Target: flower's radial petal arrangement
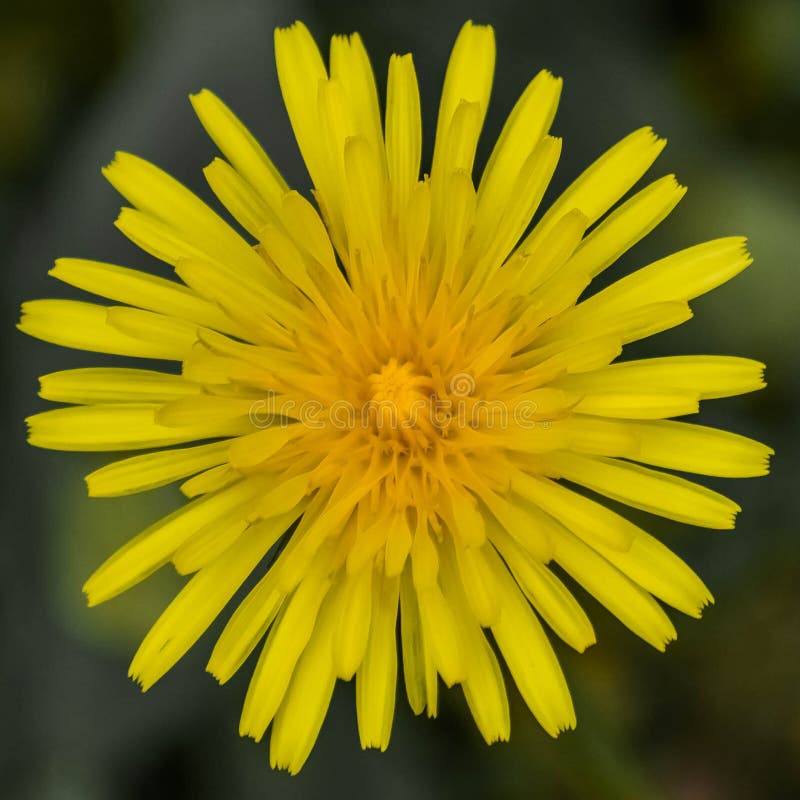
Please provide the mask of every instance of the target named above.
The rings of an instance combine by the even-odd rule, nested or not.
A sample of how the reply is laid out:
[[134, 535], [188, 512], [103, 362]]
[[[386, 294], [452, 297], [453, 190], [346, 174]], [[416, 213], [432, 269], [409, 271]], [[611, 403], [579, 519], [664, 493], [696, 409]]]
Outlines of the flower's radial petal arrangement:
[[220, 155], [204, 171], [210, 187], [232, 217], [230, 223], [158, 167], [121, 152], [103, 172], [128, 203], [115, 223], [124, 235], [164, 263], [163, 277], [84, 259], [59, 259], [51, 275], [101, 298], [100, 302], [40, 299], [23, 305], [22, 331], [62, 346], [165, 363], [163, 370], [112, 366], [60, 371], [41, 378], [41, 397], [67, 405], [28, 418], [32, 445], [74, 451], [150, 451], [116, 460], [86, 477], [91, 496], [119, 496], [178, 482], [188, 502], [129, 541], [91, 576], [84, 587], [91, 605], [111, 599], [169, 563], [189, 579], [143, 640], [129, 673], [147, 690], [187, 652], [251, 576], [253, 588], [231, 615], [211, 654], [207, 670], [224, 683], [257, 651], [239, 731], [259, 741], [271, 726], [270, 761], [294, 774], [307, 761], [338, 680], [354, 680], [361, 746], [387, 748], [400, 681], [414, 712], [436, 716], [440, 683], [459, 686], [486, 742], [509, 738], [509, 709], [501, 659], [533, 715], [552, 737], [576, 724], [573, 703], [551, 642], [553, 634], [580, 652], [596, 641], [591, 623], [560, 574], [581, 585], [634, 633], [660, 651], [677, 635], [664, 604], [696, 618], [713, 598], [701, 579], [662, 543], [603, 503], [604, 498], [656, 515], [706, 528], [731, 529], [739, 505], [674, 471], [732, 478], [764, 475], [771, 449], [745, 437], [672, 418], [696, 413], [700, 402], [761, 389], [764, 365], [741, 357], [704, 355], [616, 361], [625, 345], [686, 322], [691, 300], [733, 277], [751, 263], [742, 237], [717, 239], [680, 250], [592, 293], [590, 283], [667, 216], [686, 191], [669, 174], [631, 192], [665, 145], [648, 127], [635, 131], [602, 155], [545, 210], [539, 205], [559, 159], [562, 141], [550, 135], [562, 82], [545, 71], [534, 77], [510, 113], [479, 181], [472, 168], [493, 80], [495, 48], [492, 28], [466, 24], [457, 38], [444, 80], [430, 173], [421, 175], [422, 125], [417, 81], [411, 55], [391, 57], [384, 116], [370, 63], [359, 35], [332, 38], [328, 67], [306, 28], [299, 23], [275, 33], [277, 70], [286, 108], [314, 188], [309, 196], [290, 189], [257, 141], [223, 102], [205, 89], [190, 100]]

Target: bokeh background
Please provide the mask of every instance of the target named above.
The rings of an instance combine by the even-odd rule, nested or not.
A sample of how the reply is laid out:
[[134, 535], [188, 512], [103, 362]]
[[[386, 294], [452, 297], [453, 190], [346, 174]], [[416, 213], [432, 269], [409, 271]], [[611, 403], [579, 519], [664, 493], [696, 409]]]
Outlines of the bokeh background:
[[[2, 644], [0, 663], [0, 796], [14, 800], [204, 800], [212, 798], [546, 798], [726, 800], [800, 797], [800, 589], [797, 534], [800, 298], [800, 3], [787, 0], [658, 0], [520, 2], [316, 0], [81, 0], [19, 0], [2, 4], [0, 31], [0, 221], [3, 292], [4, 518], [0, 545]], [[56, 255], [82, 256], [163, 271], [113, 229], [120, 200], [98, 172], [118, 147], [151, 158], [209, 199], [200, 170], [216, 153], [193, 117], [186, 95], [206, 85], [222, 95], [258, 135], [292, 184], [308, 186], [279, 97], [273, 62], [272, 28], [302, 18], [322, 42], [334, 32], [361, 31], [382, 82], [390, 52], [413, 50], [421, 80], [428, 144], [449, 47], [465, 18], [494, 24], [499, 41], [496, 86], [479, 163], [528, 77], [545, 65], [567, 81], [554, 131], [566, 141], [554, 188], [558, 190], [615, 140], [642, 124], [651, 124], [671, 142], [650, 175], [674, 172], [691, 190], [672, 217], [614, 268], [614, 275], [706, 238], [747, 233], [756, 264], [730, 284], [694, 303], [696, 317], [688, 324], [646, 342], [642, 353], [744, 353], [769, 363], [767, 391], [709, 404], [702, 419], [766, 440], [778, 449], [769, 479], [711, 482], [744, 505], [736, 532], [717, 533], [647, 520], [706, 580], [718, 600], [701, 621], [677, 618], [679, 638], [664, 655], [648, 649], [581, 591], [598, 630], [599, 644], [580, 657], [557, 644], [578, 707], [579, 729], [553, 742], [542, 732], [512, 690], [512, 741], [488, 749], [471, 723], [459, 691], [446, 692], [438, 721], [413, 718], [401, 693], [390, 751], [384, 754], [359, 750], [352, 687], [340, 684], [316, 750], [298, 779], [269, 771], [267, 746], [240, 739], [235, 732], [249, 668], [221, 690], [203, 670], [214, 632], [144, 697], [126, 675], [127, 663], [142, 636], [181, 582], [166, 570], [103, 608], [85, 609], [80, 588], [85, 577], [119, 544], [180, 502], [175, 489], [117, 500], [87, 500], [81, 477], [109, 458], [32, 450], [24, 442], [23, 416], [46, 407], [36, 396], [36, 375], [105, 360], [28, 340], [13, 329], [21, 299], [72, 294], [45, 275]]]

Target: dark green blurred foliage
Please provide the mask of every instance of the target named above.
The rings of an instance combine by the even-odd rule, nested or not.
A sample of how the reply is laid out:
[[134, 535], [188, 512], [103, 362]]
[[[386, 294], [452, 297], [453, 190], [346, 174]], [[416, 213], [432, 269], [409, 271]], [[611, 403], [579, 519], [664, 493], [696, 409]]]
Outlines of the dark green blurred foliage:
[[[4, 4], [0, 32], [0, 225], [4, 247], [4, 520], [0, 558], [2, 605], [0, 796], [14, 800], [111, 800], [293, 797], [542, 798], [735, 800], [800, 797], [800, 587], [797, 544], [799, 283], [800, 151], [800, 3], [790, 0], [693, 2], [560, 0], [556, 3], [423, 2], [232, 0], [18, 2]], [[167, 570], [105, 607], [87, 610], [79, 590], [86, 575], [115, 547], [180, 501], [174, 489], [118, 500], [87, 500], [81, 477], [105, 458], [34, 451], [25, 445], [22, 417], [46, 406], [35, 397], [37, 374], [110, 360], [26, 340], [11, 329], [21, 299], [74, 294], [45, 277], [54, 256], [77, 255], [163, 271], [119, 236], [112, 225], [120, 201], [98, 172], [118, 147], [149, 157], [208, 198], [200, 170], [216, 153], [193, 118], [186, 95], [205, 85], [223, 95], [260, 137], [292, 184], [308, 187], [279, 98], [272, 60], [272, 27], [303, 18], [321, 42], [334, 32], [362, 31], [381, 82], [390, 52], [413, 50], [421, 79], [429, 152], [441, 79], [451, 43], [464, 18], [495, 24], [499, 40], [496, 88], [480, 153], [483, 157], [527, 78], [544, 66], [565, 77], [565, 91], [554, 129], [566, 142], [551, 197], [615, 140], [644, 123], [671, 139], [652, 175], [674, 171], [691, 190], [671, 218], [616, 265], [610, 278], [703, 238], [742, 233], [750, 236], [756, 264], [736, 281], [695, 303], [695, 320], [636, 347], [639, 354], [706, 352], [750, 355], [769, 363], [767, 391], [707, 405], [701, 419], [771, 442], [778, 451], [769, 479], [713, 483], [744, 505], [736, 532], [721, 534], [640, 518], [701, 573], [718, 600], [700, 622], [678, 618], [679, 640], [663, 655], [649, 650], [579, 590], [596, 624], [600, 643], [581, 657], [557, 645], [577, 706], [579, 729], [552, 742], [538, 727], [512, 689], [512, 743], [486, 748], [467, 716], [460, 691], [446, 692], [438, 721], [412, 718], [401, 690], [392, 744], [384, 755], [358, 748], [352, 687], [340, 685], [315, 753], [298, 779], [269, 771], [267, 747], [239, 739], [235, 731], [250, 667], [222, 690], [202, 671], [214, 632], [145, 697], [125, 676], [127, 663], [141, 637], [182, 581]]]

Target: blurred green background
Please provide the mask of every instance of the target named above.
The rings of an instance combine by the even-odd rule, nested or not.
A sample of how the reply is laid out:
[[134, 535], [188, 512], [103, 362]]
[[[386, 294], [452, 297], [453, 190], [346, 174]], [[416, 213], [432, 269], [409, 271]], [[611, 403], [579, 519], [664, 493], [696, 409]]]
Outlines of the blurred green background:
[[[800, 188], [800, 2], [702, 0], [510, 2], [225, 1], [33, 0], [3, 3], [0, 31], [0, 229], [3, 241], [4, 515], [0, 562], [3, 657], [0, 661], [0, 796], [12, 800], [108, 800], [300, 797], [547, 798], [726, 800], [800, 797], [800, 585], [797, 554], [798, 406]], [[778, 451], [769, 479], [712, 482], [745, 507], [735, 533], [715, 533], [646, 519], [646, 523], [703, 575], [718, 600], [701, 622], [678, 618], [679, 640], [663, 655], [646, 647], [580, 591], [598, 630], [599, 644], [582, 656], [556, 645], [575, 697], [579, 729], [553, 742], [542, 732], [512, 690], [512, 741], [488, 749], [469, 720], [459, 690], [446, 693], [438, 721], [415, 719], [401, 696], [390, 750], [383, 755], [358, 749], [352, 686], [340, 684], [316, 750], [298, 779], [269, 771], [267, 746], [239, 739], [236, 730], [249, 668], [221, 690], [203, 670], [214, 632], [144, 697], [126, 676], [127, 661], [180, 581], [166, 571], [100, 609], [86, 610], [79, 588], [92, 569], [122, 542], [180, 501], [174, 489], [118, 500], [87, 500], [81, 477], [109, 458], [32, 450], [24, 442], [23, 416], [47, 406], [35, 396], [38, 374], [109, 360], [27, 340], [12, 329], [21, 299], [72, 294], [45, 275], [55, 256], [82, 256], [163, 271], [118, 234], [112, 224], [121, 201], [98, 173], [117, 148], [148, 157], [209, 198], [200, 170], [216, 153], [193, 117], [186, 95], [206, 85], [222, 95], [254, 130], [292, 184], [308, 187], [279, 98], [272, 56], [272, 28], [303, 18], [321, 42], [334, 32], [361, 31], [382, 82], [390, 52], [413, 50], [421, 79], [429, 156], [436, 102], [450, 45], [466, 17], [496, 26], [498, 68], [481, 158], [527, 79], [543, 66], [566, 78], [555, 132], [566, 140], [554, 192], [629, 130], [650, 123], [671, 142], [651, 176], [674, 172], [691, 190], [672, 217], [614, 268], [614, 276], [704, 238], [748, 234], [756, 264], [732, 283], [695, 303], [695, 320], [643, 344], [637, 353], [742, 353], [768, 362], [769, 389], [755, 395], [710, 403], [701, 418], [770, 442]]]

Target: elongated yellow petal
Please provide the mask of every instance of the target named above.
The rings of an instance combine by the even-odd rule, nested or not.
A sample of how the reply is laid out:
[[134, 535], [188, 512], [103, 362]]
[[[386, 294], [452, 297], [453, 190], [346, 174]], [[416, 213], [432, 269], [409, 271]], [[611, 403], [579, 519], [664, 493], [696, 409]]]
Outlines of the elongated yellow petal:
[[237, 608], [217, 641], [206, 668], [220, 683], [226, 683], [237, 671], [257, 645], [270, 626], [284, 604], [286, 594], [277, 587], [277, 582], [275, 571], [270, 571], [260, 580]]
[[190, 503], [146, 529], [110, 557], [86, 582], [83, 588], [90, 605], [95, 605], [111, 598], [134, 585], [167, 562], [178, 547], [184, 542], [201, 526], [212, 524], [215, 520], [228, 514], [235, 508], [245, 509], [258, 490], [258, 482], [244, 480], [233, 486]]
[[193, 244], [221, 263], [233, 264], [244, 275], [255, 277], [263, 274], [263, 266], [255, 253], [242, 238], [215, 213], [180, 183], [152, 164], [131, 154], [120, 152], [103, 172], [111, 184], [137, 208], [166, 224], [182, 236], [188, 237]]
[[198, 330], [196, 324], [177, 318], [139, 309], [120, 306], [108, 308], [107, 321], [109, 325], [124, 334], [140, 340], [160, 345], [165, 356], [174, 360], [181, 360], [187, 356], [198, 339]]
[[432, 168], [431, 179], [431, 243], [442, 245], [446, 240], [446, 218], [448, 179], [453, 173], [464, 173], [471, 176], [482, 121], [480, 104], [473, 102], [462, 101], [456, 109], [449, 126], [437, 142], [437, 150], [439, 154], [438, 168]]
[[663, 651], [668, 643], [677, 637], [675, 628], [659, 604], [647, 593], [600, 555], [566, 530], [562, 530], [561, 535], [556, 538], [556, 561], [630, 630], [657, 649]]
[[479, 209], [473, 241], [475, 247], [482, 250], [475, 270], [480, 273], [490, 273], [500, 265], [511, 251], [528, 225], [542, 198], [556, 167], [561, 151], [561, 140], [546, 135], [519, 167], [504, 206]]
[[327, 79], [328, 75], [316, 44], [304, 24], [296, 21], [291, 27], [275, 30], [274, 39], [276, 67], [282, 95], [297, 142], [313, 182], [319, 188], [319, 175], [324, 168], [320, 160], [320, 145], [318, 139], [318, 123], [317, 106], [319, 82]]
[[337, 621], [334, 639], [334, 660], [338, 676], [345, 680], [350, 680], [358, 669], [364, 658], [370, 633], [371, 612], [373, 607], [372, 594], [373, 573], [371, 565], [366, 565], [359, 573], [348, 575], [343, 578], [341, 605], [341, 611]]
[[407, 566], [402, 575], [400, 596], [401, 618], [401, 636], [405, 687], [410, 707], [417, 716], [427, 707], [428, 716], [436, 716], [438, 695], [437, 674], [425, 638], [425, 633], [421, 624], [416, 591], [411, 575], [411, 569]]
[[275, 453], [296, 435], [297, 431], [289, 426], [275, 425], [236, 439], [231, 444], [229, 456], [232, 465], [237, 468], [247, 469], [263, 462]]
[[477, 121], [474, 132], [475, 142], [487, 110], [494, 72], [495, 56], [495, 42], [493, 29], [489, 26], [477, 26], [467, 21], [460, 31], [450, 56], [439, 107], [432, 171], [432, 177], [443, 169], [442, 160], [447, 157], [442, 145], [459, 106], [463, 102], [475, 104], [477, 108]]
[[652, 421], [623, 421], [607, 423], [635, 436], [639, 442], [638, 452], [632, 457], [637, 461], [668, 469], [722, 477], [753, 477], [767, 474], [769, 470], [769, 459], [774, 451], [769, 447], [754, 440], [737, 434], [705, 426], [669, 420]]
[[520, 246], [521, 252], [529, 252], [546, 234], [564, 212], [576, 208], [583, 212], [591, 223], [597, 220], [635, 184], [650, 167], [666, 144], [665, 139], [659, 139], [649, 127], [634, 131], [605, 153], [578, 177], [553, 204]]
[[136, 456], [111, 463], [87, 475], [86, 479], [89, 495], [93, 497], [109, 497], [126, 495], [159, 487], [209, 468], [226, 462], [229, 444], [225, 441], [174, 450], [168, 450]]
[[193, 107], [205, 129], [239, 174], [252, 186], [274, 214], [279, 209], [282, 196], [289, 188], [269, 158], [253, 136], [226, 105], [215, 95], [206, 88], [190, 97]]
[[242, 736], [248, 735], [259, 742], [283, 700], [296, 664], [312, 635], [319, 608], [330, 586], [329, 580], [312, 575], [302, 582], [284, 608], [282, 613], [273, 625], [263, 649], [249, 686], [242, 713], [239, 729]]
[[176, 571], [182, 575], [190, 575], [203, 569], [218, 559], [247, 534], [251, 523], [250, 518], [244, 518], [238, 509], [212, 523], [201, 528], [176, 550], [171, 559]]
[[512, 486], [516, 492], [571, 530], [578, 536], [589, 543], [599, 541], [615, 549], [624, 550], [628, 548], [638, 532], [638, 528], [622, 517], [588, 498], [579, 495], [559, 484], [552, 481], [518, 472], [512, 479]]
[[249, 415], [255, 400], [251, 397], [235, 397], [204, 395], [198, 395], [176, 399], [163, 404], [156, 410], [155, 419], [159, 424], [168, 428], [179, 428], [187, 426], [198, 427], [217, 424], [224, 422], [238, 421], [239, 432], [246, 433], [253, 427]]
[[713, 289], [733, 277], [747, 267], [753, 261], [746, 249], [746, 240], [741, 237], [729, 237], [708, 242], [686, 249], [660, 260], [625, 277], [580, 304], [571, 314], [569, 323], [574, 324], [579, 318], [583, 324], [593, 316], [596, 322], [600, 316], [620, 315], [658, 300], [662, 302], [687, 301]]
[[161, 615], [141, 644], [130, 666], [129, 674], [141, 684], [143, 690], [147, 690], [175, 664], [201, 636], [221, 611], [284, 529], [287, 520], [274, 520], [254, 527], [225, 553], [194, 576]]
[[114, 224], [126, 237], [143, 250], [168, 264], [175, 265], [182, 259], [187, 258], [200, 259], [209, 258], [203, 249], [192, 244], [189, 237], [182, 235], [165, 223], [151, 215], [133, 208], [123, 207]]
[[735, 523], [735, 515], [741, 509], [738, 505], [722, 495], [707, 488], [670, 474], [649, 469], [633, 463], [606, 458], [584, 456], [567, 452], [548, 455], [544, 461], [544, 468], [552, 475], [565, 478], [625, 504], [679, 521], [711, 528], [732, 529]]
[[40, 377], [40, 397], [53, 401], [80, 404], [119, 402], [161, 402], [199, 393], [202, 389], [198, 384], [188, 381], [177, 375], [148, 370], [94, 367], [61, 371]]
[[510, 196], [521, 169], [538, 142], [548, 131], [555, 115], [563, 82], [544, 69], [529, 83], [507, 119], [482, 175], [478, 191], [478, 202], [481, 216], [497, 216], [510, 200]]
[[655, 538], [642, 531], [636, 538], [628, 551], [622, 552], [600, 547], [599, 552], [629, 578], [659, 599], [686, 614], [695, 617], [700, 617], [704, 607], [713, 602], [713, 597], [702, 581], [681, 559]]
[[168, 427], [154, 421], [158, 405], [142, 403], [115, 403], [62, 408], [40, 413], [27, 418], [29, 429], [29, 441], [32, 445], [49, 449], [80, 451], [101, 451], [142, 449], [172, 445], [195, 440], [237, 435], [246, 431], [249, 421], [229, 418], [221, 421], [209, 420], [201, 424], [178, 427]]
[[[492, 528], [491, 541], [496, 546], [528, 600], [556, 634], [577, 651], [582, 652], [596, 641], [595, 633], [588, 617], [574, 597], [550, 569], [533, 559], [508, 536], [502, 529]], [[607, 547], [607, 553], [621, 552]]]
[[341, 288], [342, 282], [342, 275], [337, 264], [335, 254], [327, 228], [312, 204], [296, 191], [291, 191], [284, 195], [282, 206], [282, 220], [295, 245], [305, 250], [328, 274]]
[[391, 188], [391, 206], [395, 217], [406, 210], [409, 199], [419, 176], [422, 140], [419, 91], [412, 56], [407, 54], [402, 56], [394, 55], [390, 58], [387, 90], [385, 135], [387, 164]]
[[115, 326], [110, 325], [108, 319], [108, 307], [77, 301], [48, 299], [29, 301], [22, 304], [22, 314], [18, 327], [23, 332], [36, 338], [66, 347], [89, 351], [136, 357], [176, 360], [181, 357], [171, 344], [141, 339], [124, 333]]
[[269, 206], [232, 166], [222, 159], [217, 158], [202, 170], [211, 189], [231, 214], [247, 232], [257, 239], [260, 230], [274, 218]]
[[457, 546], [454, 548], [458, 573], [462, 584], [468, 588], [467, 599], [469, 606], [477, 621], [484, 627], [490, 627], [501, 612], [497, 590], [492, 572], [487, 562], [484, 550], [488, 545], [474, 547]]
[[358, 126], [357, 134], [365, 138], [378, 156], [381, 164], [380, 171], [386, 172], [383, 129], [376, 85], [370, 61], [362, 40], [358, 32], [350, 35], [337, 35], [332, 37], [330, 51], [330, 76], [341, 84], [347, 102], [350, 107], [350, 114]]
[[285, 768], [292, 774], [297, 774], [310, 754], [328, 709], [336, 680], [335, 670], [331, 656], [331, 642], [336, 605], [332, 597], [329, 603], [324, 604], [319, 620], [308, 645], [300, 658], [281, 706], [276, 716], [270, 742], [270, 763], [273, 768]]
[[644, 392], [635, 390], [627, 393], [601, 391], [584, 395], [574, 406], [575, 413], [633, 419], [659, 419], [693, 414], [699, 411], [699, 396], [686, 392]]
[[182, 483], [179, 490], [188, 498], [192, 498], [219, 490], [233, 483], [241, 478], [241, 473], [231, 468], [229, 464], [220, 464], [195, 475]]
[[649, 303], [616, 312], [612, 309], [601, 305], [584, 309], [589, 300], [566, 311], [558, 317], [553, 318], [552, 323], [544, 325], [541, 333], [535, 340], [536, 349], [527, 354], [529, 362], [554, 355], [574, 342], [593, 338], [593, 332], [603, 330], [605, 336], [615, 335], [623, 345], [670, 329], [692, 319], [692, 312], [687, 302], [678, 300], [672, 301]]
[[400, 582], [399, 577], [386, 577], [376, 573], [372, 582], [370, 627], [367, 647], [356, 677], [356, 704], [359, 735], [362, 748], [379, 748], [382, 752], [388, 747], [394, 714], [396, 690], [397, 666], [396, 628]]
[[575, 713], [569, 691], [554, 652], [537, 618], [504, 566], [495, 555], [492, 561], [499, 588], [503, 612], [492, 627], [492, 632], [520, 692], [527, 705], [545, 730], [554, 737], [564, 730], [574, 728], [576, 723]]
[[731, 356], [673, 356], [621, 362], [596, 371], [569, 375], [556, 380], [557, 385], [573, 391], [591, 393], [599, 391], [613, 392], [668, 391], [673, 390], [697, 394], [702, 400], [737, 395], [763, 388], [765, 384], [763, 379], [764, 365], [754, 360]]
[[51, 276], [84, 290], [112, 300], [170, 316], [177, 317], [219, 330], [236, 334], [240, 333], [240, 328], [217, 307], [200, 297], [186, 286], [135, 270], [90, 260], [60, 258], [49, 272]]
[[443, 576], [445, 597], [453, 609], [453, 614], [466, 664], [466, 677], [462, 684], [464, 695], [477, 726], [487, 743], [507, 740], [510, 733], [510, 723], [508, 701], [503, 678], [496, 656], [470, 610], [469, 595], [472, 586], [460, 579], [452, 562], [452, 553], [447, 552], [444, 557]]
[[646, 235], [669, 214], [685, 194], [686, 188], [677, 183], [673, 175], [668, 175], [654, 182], [636, 194], [611, 214], [585, 238], [570, 261], [567, 270], [585, 272], [593, 277], [599, 274], [618, 259], [625, 252]]
[[437, 583], [417, 590], [417, 596], [421, 625], [423, 629], [426, 643], [430, 648], [430, 655], [435, 666], [447, 686], [463, 681], [467, 675], [462, 648], [456, 635], [452, 613]]

